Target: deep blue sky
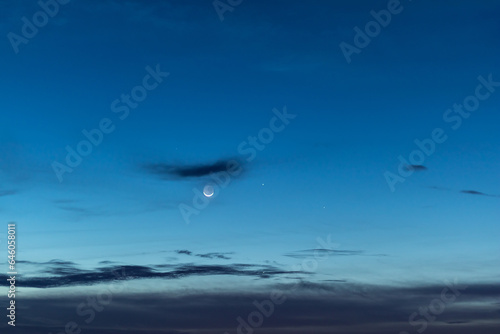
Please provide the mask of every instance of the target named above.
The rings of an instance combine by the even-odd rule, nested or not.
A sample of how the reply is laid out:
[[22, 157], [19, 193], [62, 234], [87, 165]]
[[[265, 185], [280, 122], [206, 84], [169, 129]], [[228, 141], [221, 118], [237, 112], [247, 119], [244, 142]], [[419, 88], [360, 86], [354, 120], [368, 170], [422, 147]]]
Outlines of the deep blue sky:
[[[0, 213], [2, 221], [18, 223], [18, 259], [31, 262], [19, 265], [20, 273], [35, 279], [47, 275], [40, 267], [61, 260], [68, 271], [93, 270], [106, 264], [138, 266], [173, 265], [225, 265], [244, 264], [287, 271], [311, 255], [307, 250], [318, 248], [317, 238], [331, 239], [337, 246], [315, 271], [298, 277], [317, 284], [327, 284], [329, 278], [348, 283], [389, 287], [444, 286], [443, 280], [458, 280], [472, 285], [498, 282], [499, 264], [500, 140], [498, 135], [500, 86], [455, 130], [443, 117], [447, 110], [475, 93], [479, 76], [499, 82], [500, 5], [494, 1], [401, 1], [402, 11], [348, 63], [338, 45], [343, 42], [353, 44], [355, 26], [363, 28], [372, 18], [369, 11], [387, 9], [387, 1], [244, 1], [220, 20], [210, 1], [105, 1], [73, 1], [60, 7], [59, 12], [26, 44], [19, 44], [17, 54], [6, 36], [0, 44], [2, 87], [0, 130]], [[219, 274], [170, 280], [147, 279], [136, 292], [211, 288], [227, 281], [232, 291], [247, 292], [251, 287], [290, 282], [297, 277], [277, 275], [270, 280]], [[201, 191], [210, 178], [202, 172], [230, 159], [241, 161], [243, 170], [187, 224], [179, 210], [179, 203], [191, 204], [194, 189]], [[81, 131], [97, 128], [103, 118], [109, 118], [115, 127], [71, 173], [64, 173], [61, 183], [53, 169], [54, 160], [64, 164], [67, 146], [74, 148], [85, 138]], [[391, 192], [384, 173], [397, 173], [400, 154], [407, 160], [417, 140], [428, 139], [435, 128], [441, 128], [448, 138]], [[142, 82], [148, 66], [170, 73], [123, 121], [110, 105]], [[250, 162], [238, 150], [239, 145], [268, 126], [278, 109], [297, 116]], [[35, 1], [3, 2], [0, 27], [4, 37], [11, 32], [21, 35], [22, 16], [31, 18], [40, 8]], [[48, 292], [48, 287], [34, 283], [25, 293], [33, 297]], [[195, 169], [201, 175], [179, 176], [174, 172]], [[70, 291], [83, 291], [79, 282]]]

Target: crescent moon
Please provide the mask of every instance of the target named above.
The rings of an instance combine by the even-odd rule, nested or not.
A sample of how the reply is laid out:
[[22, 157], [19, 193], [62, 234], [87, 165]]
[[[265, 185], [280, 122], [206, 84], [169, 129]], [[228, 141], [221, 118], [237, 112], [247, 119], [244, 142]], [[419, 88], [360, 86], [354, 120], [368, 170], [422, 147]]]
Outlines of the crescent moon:
[[214, 190], [213, 186], [209, 185], [206, 185], [203, 190], [203, 194], [207, 197], [210, 197], [214, 195]]

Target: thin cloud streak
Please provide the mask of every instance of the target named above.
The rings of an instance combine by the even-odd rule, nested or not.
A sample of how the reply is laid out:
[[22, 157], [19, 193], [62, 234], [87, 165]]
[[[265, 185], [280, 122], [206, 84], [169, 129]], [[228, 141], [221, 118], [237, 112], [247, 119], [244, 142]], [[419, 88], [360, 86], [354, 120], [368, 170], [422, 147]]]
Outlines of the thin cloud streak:
[[307, 250], [302, 250], [291, 253], [284, 254], [285, 256], [299, 259], [304, 258], [316, 257], [318, 254], [322, 254], [319, 256], [352, 256], [361, 255], [365, 252], [361, 250], [343, 250], [321, 249], [309, 249]]

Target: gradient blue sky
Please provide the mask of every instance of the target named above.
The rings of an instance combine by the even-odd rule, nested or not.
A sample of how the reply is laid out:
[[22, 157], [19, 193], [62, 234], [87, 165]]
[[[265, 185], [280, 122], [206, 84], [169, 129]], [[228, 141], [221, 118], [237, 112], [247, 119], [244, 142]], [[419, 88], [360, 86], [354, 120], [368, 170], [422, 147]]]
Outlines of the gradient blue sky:
[[[2, 84], [0, 131], [0, 215], [3, 221], [18, 223], [18, 259], [42, 263], [56, 259], [74, 262], [80, 269], [95, 269], [101, 261], [143, 266], [180, 263], [273, 265], [288, 270], [302, 260], [290, 255], [318, 247], [316, 239], [330, 237], [340, 250], [353, 252], [351, 256], [330, 256], [308, 279], [317, 283], [330, 278], [356, 283], [396, 286], [442, 283], [445, 279], [487, 284], [499, 280], [500, 139], [498, 135], [500, 87], [455, 131], [442, 119], [445, 111], [475, 92], [479, 75], [499, 81], [500, 3], [493, 1], [401, 1], [404, 10], [348, 64], [339, 47], [340, 42], [353, 43], [355, 26], [363, 27], [372, 18], [369, 11], [385, 9], [387, 1], [244, 1], [220, 21], [210, 1], [70, 1], [16, 54], [6, 37], [0, 45]], [[254, 160], [243, 165], [244, 171], [187, 225], [177, 207], [192, 200], [193, 188], [202, 189], [207, 177], [165, 179], [143, 167], [153, 164], [184, 167], [206, 165], [230, 158], [242, 159], [237, 146], [269, 124], [274, 109], [284, 108], [296, 116]], [[427, 170], [417, 171], [392, 192], [385, 181], [384, 171], [397, 172], [399, 154], [406, 158], [416, 147], [413, 140], [428, 138], [434, 128], [442, 128], [449, 137], [423, 164]], [[81, 130], [96, 128], [102, 118], [111, 118], [116, 129], [60, 183], [50, 164], [64, 161], [66, 144], [74, 148], [84, 137]], [[171, 73], [124, 121], [111, 111], [110, 103], [142, 82], [147, 65]], [[20, 34], [23, 16], [31, 17], [39, 8], [35, 1], [3, 2], [0, 27], [5, 37], [11, 31]], [[228, 253], [231, 260], [187, 257], [174, 251], [187, 250], [197, 254]], [[198, 279], [169, 282], [169, 288], [199, 286]], [[18, 266], [19, 272], [34, 277], [40, 274], [28, 264]], [[243, 291], [254, 282], [226, 277]], [[221, 281], [221, 276], [203, 277], [208, 287]], [[470, 189], [481, 194], [463, 193]]]

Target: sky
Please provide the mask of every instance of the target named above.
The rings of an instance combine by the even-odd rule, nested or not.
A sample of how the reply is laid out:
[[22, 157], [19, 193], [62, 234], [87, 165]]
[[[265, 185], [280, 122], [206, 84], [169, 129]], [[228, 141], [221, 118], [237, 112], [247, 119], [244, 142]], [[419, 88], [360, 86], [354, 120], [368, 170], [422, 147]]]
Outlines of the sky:
[[3, 250], [0, 305], [8, 307], [7, 223], [16, 223], [16, 328], [2, 320], [2, 332], [33, 333], [291, 333], [496, 333], [499, 327], [500, 143], [499, 3], [495, 1], [297, 1], [79, 0], [1, 1], [0, 69], [3, 75], [0, 126], [0, 243]]

